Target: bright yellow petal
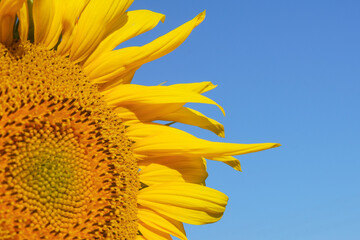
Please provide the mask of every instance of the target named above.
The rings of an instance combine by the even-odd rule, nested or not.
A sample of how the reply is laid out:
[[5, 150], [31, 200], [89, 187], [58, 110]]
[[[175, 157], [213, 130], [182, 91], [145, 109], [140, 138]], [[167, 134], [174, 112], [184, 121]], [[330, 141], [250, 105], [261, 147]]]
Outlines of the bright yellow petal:
[[275, 143], [241, 144], [217, 142], [213, 142], [197, 138], [186, 132], [170, 127], [158, 124], [142, 124], [138, 124], [132, 125], [127, 129], [129, 138], [135, 141], [134, 147], [134, 152], [139, 159], [151, 157], [172, 156], [184, 156], [193, 157], [197, 156], [209, 159], [220, 157], [238, 155], [250, 153], [264, 150], [280, 146], [280, 144]]
[[158, 119], [157, 117], [174, 112], [181, 108], [185, 104], [189, 102], [198, 103], [214, 104], [220, 108], [224, 114], [224, 111], [222, 107], [212, 100], [195, 92], [171, 86], [146, 86], [131, 84], [121, 84], [106, 91], [103, 91], [105, 101], [112, 107], [124, 107], [135, 113], [139, 119], [145, 121]]
[[41, 44], [45, 46], [49, 49], [53, 48], [58, 42], [61, 34], [62, 28], [62, 16], [64, 9], [61, 1], [57, 0], [39, 0], [33, 2], [33, 8], [34, 34], [34, 42], [37, 44]]
[[217, 85], [215, 85], [208, 81], [204, 81], [206, 82], [188, 83], [178, 84], [170, 85], [176, 88], [181, 89], [192, 91], [199, 93], [204, 93], [209, 91], [217, 87]]
[[187, 240], [187, 239], [184, 228], [182, 223], [162, 215], [150, 209], [142, 207], [139, 207], [138, 211], [138, 215], [137, 215], [140, 221], [148, 226], [158, 230], [176, 237], [182, 240]]
[[109, 0], [105, 1], [101, 0], [91, 0], [82, 13], [74, 29], [71, 49], [70, 54], [70, 60], [74, 62], [80, 62], [86, 59], [97, 47], [102, 40], [116, 29], [120, 27], [121, 21], [120, 22], [121, 17], [132, 3], [134, 0], [124, 0], [120, 1], [116, 0]]
[[[222, 137], [224, 137], [224, 129], [223, 125], [213, 119], [207, 117], [198, 111], [181, 106], [188, 102], [195, 101], [190, 99], [194, 94], [199, 97], [201, 92], [202, 93], [217, 87], [210, 82], [202, 82], [200, 83], [177, 84], [168, 86], [162, 86], [148, 87], [135, 85], [133, 84], [119, 85], [109, 90], [103, 91], [103, 93], [108, 103], [118, 108], [119, 116], [125, 121], [129, 121], [137, 120], [143, 122], [151, 122], [157, 120], [176, 122], [197, 126], [201, 128], [209, 130]], [[178, 100], [181, 95], [184, 100]], [[162, 91], [162, 95], [158, 93]], [[176, 99], [173, 98], [175, 95]]]
[[19, 11], [23, 4], [25, 0], [2, 0], [0, 3], [0, 42], [4, 44], [11, 44], [11, 43], [13, 39], [13, 27], [15, 23], [15, 18], [18, 11]]
[[104, 83], [99, 88], [104, 89], [122, 83], [130, 83], [128, 82], [123, 82], [124, 76], [133, 70], [148, 62], [152, 61], [169, 53], [175, 49], [185, 40], [195, 27], [201, 23], [205, 17], [205, 11], [192, 20], [163, 36], [141, 47], [131, 47], [109, 52], [105, 52], [102, 54], [95, 60], [90, 63], [84, 68], [84, 72], [89, 76], [92, 81], [99, 83]]
[[172, 237], [168, 234], [163, 232], [144, 223], [139, 223], [138, 228], [138, 229], [141, 233], [143, 236], [139, 239], [152, 240], [172, 240]]
[[218, 157], [212, 157], [207, 159], [212, 160], [219, 161], [223, 162], [228, 165], [234, 168], [235, 170], [242, 171], [241, 167], [240, 162], [239, 160], [231, 156], [222, 156]]
[[200, 185], [188, 183], [170, 183], [166, 184], [159, 184], [145, 188], [139, 191], [138, 202], [140, 205], [151, 209], [170, 218], [186, 223], [198, 225], [216, 222], [221, 218], [227, 204], [228, 197], [224, 194], [216, 190]]
[[117, 114], [119, 118], [121, 118], [125, 125], [126, 124], [128, 126], [135, 124], [141, 123], [141, 121], [137, 118], [136, 114], [126, 108], [119, 107], [113, 110], [116, 114]]
[[[19, 36], [22, 41], [27, 41], [28, 37], [29, 30], [30, 24], [29, 8], [28, 1], [24, 1], [24, 3], [18, 12], [19, 24], [18, 28]], [[32, 8], [31, 6], [30, 8]]]
[[59, 45], [57, 49], [57, 53], [60, 55], [67, 55], [69, 54], [73, 38], [71, 38], [73, 30], [78, 19], [81, 13], [90, 0], [63, 0], [62, 3], [65, 7], [64, 6], [65, 11], [63, 11], [62, 20], [62, 27], [63, 25], [61, 42]]
[[168, 115], [159, 116], [157, 120], [171, 121], [200, 127], [201, 128], [209, 130], [221, 137], [225, 137], [224, 129], [223, 125], [218, 122], [215, 120], [207, 117], [201, 113], [195, 110], [190, 108], [183, 107], [178, 110], [174, 112], [167, 114]]
[[122, 22], [121, 26], [122, 27], [112, 33], [102, 41], [96, 49], [86, 61], [82, 66], [85, 67], [100, 55], [105, 52], [111, 51], [117, 46], [122, 43], [126, 41], [150, 30], [154, 28], [160, 21], [164, 22], [165, 18], [165, 15], [154, 12], [147, 10], [136, 10], [127, 12], [122, 16], [120, 21]]
[[206, 167], [204, 159], [200, 157], [188, 158], [180, 156], [181, 157], [170, 157], [156, 158], [146, 161], [139, 161], [139, 167], [141, 170], [139, 174], [140, 181], [150, 186], [155, 184], [171, 182], [185, 182], [201, 184], [205, 184], [205, 180], [208, 175], [206, 171]]

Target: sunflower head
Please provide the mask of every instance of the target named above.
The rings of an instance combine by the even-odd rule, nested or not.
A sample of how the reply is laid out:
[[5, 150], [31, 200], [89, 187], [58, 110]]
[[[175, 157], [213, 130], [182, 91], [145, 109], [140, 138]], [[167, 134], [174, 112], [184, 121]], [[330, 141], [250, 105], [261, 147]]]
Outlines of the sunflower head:
[[[165, 19], [164, 15], [146, 10], [126, 11], [134, 0], [63, 0], [0, 0], [0, 239], [79, 239], [170, 240], [172, 235], [182, 240], [187, 240], [183, 224], [206, 224], [218, 221], [224, 213], [228, 198], [225, 194], [205, 186], [206, 172], [206, 159], [223, 162], [241, 172], [240, 162], [232, 156], [259, 151], [279, 146], [273, 143], [255, 144], [241, 144], [206, 141], [173, 127], [177, 122], [196, 126], [213, 132], [220, 137], [224, 137], [224, 128], [220, 123], [184, 105], [189, 102], [215, 105], [224, 111], [222, 107], [202, 94], [217, 87], [209, 82], [175, 84], [168, 86], [143, 86], [130, 84], [135, 72], [144, 64], [166, 55], [179, 46], [205, 18], [205, 12], [170, 32], [145, 45], [114, 50], [116, 46], [153, 28]], [[161, 125], [157, 120], [168, 122]]]
[[138, 170], [136, 162], [131, 152], [132, 142], [125, 136], [122, 122], [106, 105], [97, 89], [83, 73], [77, 65], [51, 51], [27, 42], [18, 42], [8, 46], [0, 45], [1, 62], [0, 69], [0, 147], [1, 158], [0, 165], [0, 238], [4, 234], [12, 237], [16, 235], [27, 236], [37, 239], [59, 237], [79, 238], [106, 237], [113, 239], [125, 236], [130, 239], [137, 234], [136, 218], [136, 197], [139, 186], [137, 174]]

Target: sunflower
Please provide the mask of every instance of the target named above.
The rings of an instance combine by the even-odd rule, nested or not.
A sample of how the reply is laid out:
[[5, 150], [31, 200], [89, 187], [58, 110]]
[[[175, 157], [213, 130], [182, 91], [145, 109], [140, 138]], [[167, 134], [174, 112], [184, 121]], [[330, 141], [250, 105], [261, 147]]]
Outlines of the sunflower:
[[[205, 186], [206, 172], [206, 159], [224, 162], [237, 170], [241, 170], [239, 161], [232, 156], [259, 151], [279, 146], [273, 143], [253, 144], [239, 144], [206, 141], [173, 127], [176, 122], [192, 125], [212, 131], [220, 137], [224, 137], [224, 129], [221, 124], [197, 111], [184, 106], [187, 102], [212, 104], [224, 110], [215, 102], [201, 94], [217, 87], [209, 82], [204, 82], [163, 86], [145, 86], [130, 84], [136, 70], [144, 64], [166, 55], [179, 46], [204, 19], [205, 12], [170, 32], [145, 45], [114, 50], [120, 44], [155, 27], [166, 16], [147, 10], [127, 11], [133, 0], [80, 0], [76, 1], [36, 0], [0, 0], [0, 235], [0, 239], [169, 239], [173, 236], [183, 240], [187, 238], [182, 223], [197, 224], [212, 223], [220, 219], [227, 203], [227, 195]], [[159, 124], [157, 120], [165, 121], [170, 124]]]

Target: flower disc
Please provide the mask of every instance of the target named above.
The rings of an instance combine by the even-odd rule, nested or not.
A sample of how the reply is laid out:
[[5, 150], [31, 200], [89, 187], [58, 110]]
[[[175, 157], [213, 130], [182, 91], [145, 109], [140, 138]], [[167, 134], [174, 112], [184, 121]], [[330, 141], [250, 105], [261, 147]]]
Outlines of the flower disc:
[[137, 210], [136, 196], [139, 188], [137, 164], [132, 154], [132, 143], [125, 135], [125, 128], [120, 120], [106, 105], [97, 89], [86, 77], [77, 65], [49, 50], [29, 43], [17, 43], [7, 47], [0, 45], [0, 215], [0, 239], [52, 239], [56, 236], [62, 239], [134, 239], [137, 233]]

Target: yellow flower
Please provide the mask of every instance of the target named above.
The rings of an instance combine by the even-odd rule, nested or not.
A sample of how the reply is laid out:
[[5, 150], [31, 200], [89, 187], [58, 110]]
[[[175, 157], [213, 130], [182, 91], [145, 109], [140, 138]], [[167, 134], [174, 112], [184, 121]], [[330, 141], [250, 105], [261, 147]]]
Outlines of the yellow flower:
[[114, 50], [116, 46], [127, 40], [150, 30], [165, 19], [164, 15], [146, 10], [127, 11], [133, 0], [62, 0], [1, 0], [0, 5], [0, 238], [1, 239], [171, 239], [170, 235], [187, 240], [182, 223], [197, 224], [212, 223], [220, 219], [227, 203], [227, 197], [223, 193], [205, 186], [206, 172], [206, 159], [224, 162], [237, 170], [241, 170], [239, 161], [233, 156], [267, 149], [280, 146], [274, 143], [254, 144], [241, 144], [213, 142], [197, 138], [167, 124], [153, 123], [158, 120], [188, 124], [209, 130], [220, 136], [224, 137], [224, 129], [221, 124], [195, 110], [183, 106], [188, 102], [214, 104], [224, 111], [217, 103], [201, 94], [216, 87], [211, 82], [205, 82], [164, 86], [143, 86], [130, 84], [136, 70], [144, 64], [166, 55], [180, 45], [205, 17], [204, 12], [171, 32], [141, 47], [130, 47]]

